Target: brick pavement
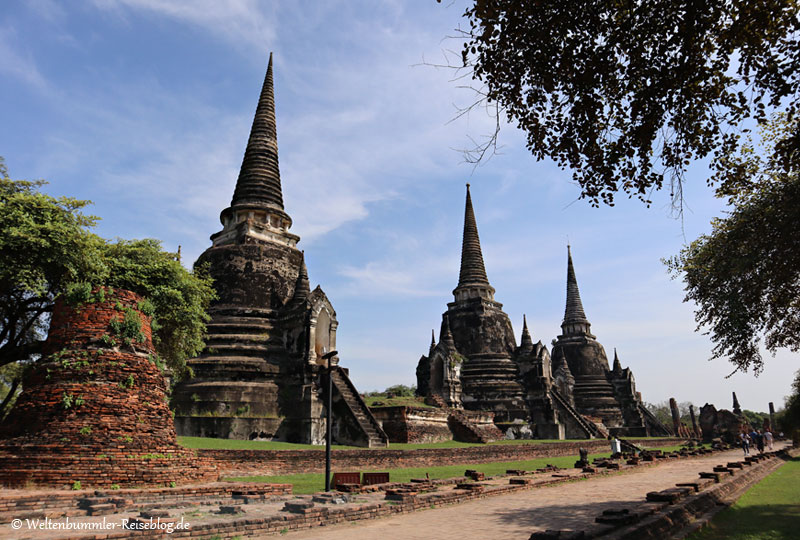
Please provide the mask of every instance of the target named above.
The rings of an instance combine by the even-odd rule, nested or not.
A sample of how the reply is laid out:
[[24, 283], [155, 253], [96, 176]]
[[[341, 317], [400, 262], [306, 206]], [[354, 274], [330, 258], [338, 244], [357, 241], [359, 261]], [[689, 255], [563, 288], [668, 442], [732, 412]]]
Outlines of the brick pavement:
[[592, 522], [603, 510], [643, 503], [647, 492], [674, 487], [675, 483], [694, 480], [698, 477], [698, 472], [711, 470], [714, 465], [742, 459], [742, 450], [732, 450], [712, 455], [672, 461], [655, 466], [633, 470], [624, 474], [601, 477], [477, 500], [449, 507], [400, 515], [382, 519], [327, 526], [284, 534], [283, 538], [341, 540], [378, 539], [388, 540], [398, 538], [405, 540], [424, 539], [451, 540], [486, 539], [498, 540], [507, 538], [527, 539], [532, 532], [550, 529], [582, 529]]

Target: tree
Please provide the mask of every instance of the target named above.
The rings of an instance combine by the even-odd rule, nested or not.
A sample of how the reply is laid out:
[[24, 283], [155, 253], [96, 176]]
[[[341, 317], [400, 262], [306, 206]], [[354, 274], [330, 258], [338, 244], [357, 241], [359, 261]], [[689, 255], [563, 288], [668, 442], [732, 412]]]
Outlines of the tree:
[[800, 172], [785, 173], [776, 162], [772, 147], [796, 130], [797, 121], [790, 123], [785, 116], [778, 116], [763, 129], [761, 140], [765, 141], [764, 152], [759, 152], [749, 143], [744, 145], [739, 154], [726, 157], [727, 170], [716, 195], [727, 199], [733, 210], [725, 217], [712, 221], [712, 233], [700, 237], [666, 262], [674, 277], [683, 277], [687, 301], [694, 301], [699, 307], [695, 316], [699, 329], [708, 327], [713, 344], [713, 358], [727, 357], [739, 371], [751, 368], [758, 374], [763, 368], [763, 359], [758, 348], [763, 335], [766, 349], [773, 353], [780, 348], [800, 351], [800, 218]]
[[791, 394], [786, 398], [784, 410], [780, 412], [776, 422], [780, 431], [790, 435], [796, 430], [800, 430], [800, 371], [798, 371], [793, 382]]
[[[528, 149], [539, 159], [549, 157], [562, 167], [572, 167], [574, 180], [582, 187], [581, 196], [596, 206], [602, 202], [611, 205], [619, 191], [649, 203], [651, 192], [669, 183], [676, 208], [682, 210], [683, 178], [691, 162], [709, 157], [713, 173], [707, 182], [733, 207], [729, 216], [714, 221], [712, 234], [701, 237], [668, 262], [672, 272], [685, 278], [687, 299], [697, 302], [697, 328], [708, 327], [714, 344], [713, 358], [728, 357], [738, 371], [753, 368], [757, 375], [764, 365], [757, 346], [762, 335], [770, 352], [782, 347], [798, 350], [800, 330], [797, 270], [800, 266], [798, 175], [800, 171], [800, 124], [797, 113], [800, 82], [800, 3], [793, 0], [709, 0], [705, 2], [666, 0], [619, 2], [607, 0], [520, 2], [513, 0], [477, 0], [464, 14], [470, 25], [462, 34], [461, 68], [482, 84], [476, 104], [488, 104], [526, 133]], [[755, 122], [761, 127], [763, 154], [755, 153], [750, 130]], [[475, 150], [479, 160], [496, 142], [497, 132]]]
[[100, 254], [101, 239], [87, 230], [96, 223], [97, 217], [84, 215], [80, 211], [90, 202], [66, 197], [55, 198], [37, 191], [45, 182], [14, 181], [9, 178], [4, 162], [0, 157], [0, 366], [32, 359], [40, 352], [43, 337], [46, 332], [54, 298], [65, 291], [67, 284], [84, 276], [102, 276], [104, 269]]
[[91, 286], [106, 286], [129, 289], [147, 298], [152, 306], [154, 341], [157, 353], [179, 376], [184, 374], [186, 359], [198, 354], [203, 349], [207, 306], [215, 296], [210, 279], [202, 270], [191, 272], [182, 267], [175, 254], [162, 251], [159, 241], [153, 239], [109, 242], [90, 232], [98, 219], [79, 212], [91, 202], [62, 197], [56, 199], [37, 190], [46, 183], [12, 180], [0, 158], [0, 367], [18, 362], [27, 363], [35, 360], [41, 352], [55, 299], [69, 289], [91, 290]]
[[[793, 119], [800, 82], [800, 46], [796, 37], [800, 31], [799, 4], [793, 0], [710, 0], [703, 2], [684, 0], [657, 0], [622, 2], [607, 0], [520, 2], [513, 0], [477, 0], [464, 14], [470, 26], [460, 34], [465, 40], [460, 58], [464, 70], [480, 83], [478, 104], [488, 104], [526, 133], [528, 150], [539, 159], [547, 157], [574, 171], [573, 177], [593, 206], [602, 202], [611, 205], [618, 190], [649, 203], [650, 192], [669, 182], [675, 202], [681, 204], [683, 175], [692, 161], [712, 156], [712, 165], [720, 171], [726, 155], [736, 152], [749, 121], [766, 122], [770, 109], [783, 108]], [[775, 147], [775, 161], [785, 170], [798, 170], [800, 132], [796, 129]], [[479, 160], [496, 141], [496, 134], [475, 149]]]

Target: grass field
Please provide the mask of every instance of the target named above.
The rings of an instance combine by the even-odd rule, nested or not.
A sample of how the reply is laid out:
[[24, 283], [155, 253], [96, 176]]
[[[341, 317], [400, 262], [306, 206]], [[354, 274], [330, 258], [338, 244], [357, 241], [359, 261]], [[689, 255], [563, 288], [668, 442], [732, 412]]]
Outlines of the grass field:
[[735, 504], [717, 514], [707, 526], [688, 537], [689, 540], [795, 540], [800, 538], [800, 457], [795, 457], [747, 491]]
[[[488, 476], [505, 473], [507, 469], [518, 469], [531, 470], [543, 467], [549, 464], [564, 468], [573, 467], [578, 456], [562, 456], [518, 461], [487, 463], [473, 463], [433, 467], [425, 467], [390, 469], [380, 469], [364, 468], [360, 472], [389, 472], [392, 482], [406, 482], [413, 478], [423, 478], [428, 474], [431, 479], [449, 478], [462, 476], [467, 468], [483, 472]], [[307, 494], [321, 491], [324, 487], [324, 473], [304, 473], [300, 474], [273, 476], [253, 476], [225, 478], [230, 481], [284, 483], [293, 484], [293, 494]], [[599, 457], [608, 457], [610, 452], [605, 453], [590, 454], [590, 460]], [[660, 448], [665, 451], [678, 450], [678, 446]]]
[[[245, 450], [319, 450], [324, 449], [324, 445], [314, 445], [269, 441], [259, 441], [189, 437], [178, 437], [178, 443], [185, 447], [195, 449], [222, 449]], [[390, 443], [390, 449], [407, 450], [429, 448], [461, 448], [485, 445], [478, 443], [466, 443], [454, 441], [445, 441], [434, 443]], [[565, 441], [553, 440], [503, 440], [487, 443], [491, 445], [512, 445], [567, 442], [580, 442], [580, 440], [569, 440]], [[333, 449], [364, 449], [364, 448], [340, 445], [333, 445]]]

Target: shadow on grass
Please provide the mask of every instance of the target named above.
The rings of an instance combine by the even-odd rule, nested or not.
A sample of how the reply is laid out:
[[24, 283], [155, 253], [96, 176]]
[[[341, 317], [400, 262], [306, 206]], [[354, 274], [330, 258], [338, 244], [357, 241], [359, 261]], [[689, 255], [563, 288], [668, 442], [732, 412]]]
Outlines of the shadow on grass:
[[753, 505], [745, 507], [732, 507], [724, 509], [703, 529], [689, 536], [687, 540], [715, 540], [719, 539], [732, 540], [797, 540], [800, 536], [800, 501], [796, 504], [770, 505]]

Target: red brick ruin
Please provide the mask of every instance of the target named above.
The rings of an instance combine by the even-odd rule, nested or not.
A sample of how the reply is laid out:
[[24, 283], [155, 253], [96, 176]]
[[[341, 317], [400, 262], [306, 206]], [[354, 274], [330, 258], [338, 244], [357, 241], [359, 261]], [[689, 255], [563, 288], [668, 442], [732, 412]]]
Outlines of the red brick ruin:
[[22, 392], [14, 408], [0, 427], [0, 484], [19, 487], [29, 485], [84, 487], [93, 486], [175, 485], [180, 483], [217, 480], [218, 473], [212, 460], [197, 458], [194, 452], [177, 445], [172, 415], [167, 402], [167, 382], [153, 348], [150, 319], [142, 311], [142, 298], [130, 291], [97, 288], [91, 295], [92, 301], [73, 306], [60, 299], [56, 302], [44, 355], [25, 374]]

